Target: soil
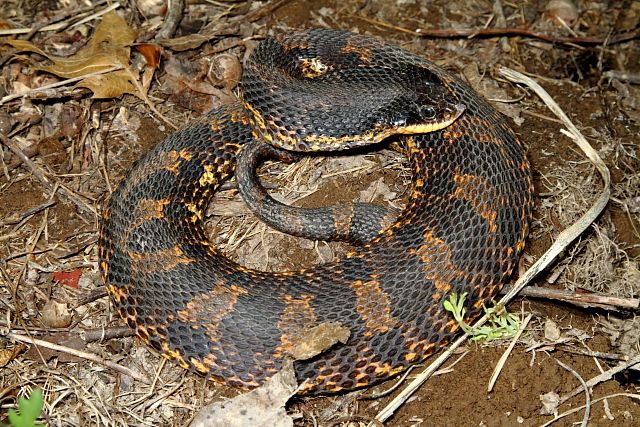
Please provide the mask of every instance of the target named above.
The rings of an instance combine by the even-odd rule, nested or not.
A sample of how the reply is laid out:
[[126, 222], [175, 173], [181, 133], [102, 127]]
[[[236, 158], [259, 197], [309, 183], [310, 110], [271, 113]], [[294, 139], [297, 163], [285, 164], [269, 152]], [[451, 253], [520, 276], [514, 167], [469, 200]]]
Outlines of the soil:
[[[181, 124], [235, 95], [234, 81], [216, 82], [208, 73], [211, 58], [227, 54], [241, 62], [261, 37], [291, 28], [330, 27], [374, 35], [412, 50], [461, 75], [508, 116], [519, 136], [526, 142], [535, 180], [534, 220], [521, 265], [522, 272], [544, 253], [559, 233], [586, 211], [602, 190], [602, 180], [574, 143], [559, 131], [564, 128], [535, 95], [496, 76], [499, 64], [526, 72], [541, 83], [588, 139], [611, 170], [613, 198], [595, 223], [531, 286], [615, 295], [633, 302], [640, 296], [640, 86], [607, 71], [640, 74], [640, 43], [636, 37], [624, 42], [612, 42], [617, 35], [639, 30], [640, 2], [525, 0], [516, 4], [502, 2], [506, 23], [497, 25], [491, 1], [345, 0], [293, 0], [266, 2], [188, 2], [175, 37], [205, 34], [205, 41], [190, 50], [166, 43], [149, 94], [156, 108], [173, 123]], [[103, 203], [129, 167], [142, 153], [173, 130], [144, 102], [131, 94], [99, 100], [91, 98], [91, 91], [71, 84], [43, 93], [0, 102], [0, 131], [4, 134], [0, 160], [0, 304], [3, 309], [0, 340], [0, 422], [7, 422], [5, 412], [36, 387], [45, 389], [45, 421], [52, 425], [185, 425], [206, 404], [240, 393], [177, 368], [128, 334], [93, 341], [85, 335], [122, 326], [103, 291], [97, 263], [96, 240]], [[541, 396], [551, 392], [562, 396], [582, 386], [576, 374], [586, 381], [640, 353], [636, 309], [579, 307], [566, 302], [519, 297], [506, 307], [511, 313], [534, 316], [507, 359], [492, 391], [486, 392], [489, 379], [510, 340], [468, 343], [448, 360], [453, 369], [431, 378], [384, 424], [391, 426], [543, 425], [555, 415], [542, 413]], [[292, 166], [270, 161], [260, 169], [262, 180], [280, 200], [300, 206], [326, 206], [349, 200], [372, 201], [402, 207], [410, 183], [405, 157], [388, 147], [381, 151], [307, 158]], [[350, 249], [345, 243], [314, 242], [284, 235], [255, 220], [232, 185], [217, 194], [206, 216], [212, 241], [233, 259], [249, 267], [277, 271], [306, 267], [338, 257]], [[374, 395], [392, 387], [399, 378], [371, 388], [344, 395], [291, 400], [286, 407], [298, 426], [334, 425], [365, 426], [403, 387], [381, 398]], [[637, 371], [627, 370], [590, 388], [590, 425], [640, 425], [640, 384]], [[72, 22], [86, 11], [86, 1], [21, 2], [6, 0], [0, 15], [0, 29], [25, 28], [47, 23]], [[16, 54], [10, 45], [2, 45], [0, 97], [63, 79], [35, 70], [48, 62], [39, 55]], [[606, 37], [608, 41], [596, 43], [562, 43], [531, 37], [432, 37], [406, 33], [399, 29], [521, 28], [555, 37]], [[51, 54], [66, 55], [78, 51], [91, 38], [97, 19], [77, 26], [35, 33], [31, 41]], [[146, 374], [155, 381], [150, 386], [95, 362], [29, 344], [23, 350], [13, 333], [24, 334], [86, 352]], [[116, 10], [138, 32], [137, 43], [151, 42], [163, 20], [148, 1], [122, 5]], [[552, 424], [565, 426], [583, 421], [585, 394], [582, 390], [555, 409], [558, 414], [578, 409]], [[55, 183], [48, 189], [9, 147], [9, 139]], [[79, 196], [81, 203], [72, 202], [58, 185]], [[565, 5], [565, 13], [548, 7], [553, 4]], [[142, 65], [141, 54], [134, 50], [133, 61]], [[409, 374], [409, 379], [422, 370], [420, 365]], [[97, 11], [108, 4], [96, 2]]]

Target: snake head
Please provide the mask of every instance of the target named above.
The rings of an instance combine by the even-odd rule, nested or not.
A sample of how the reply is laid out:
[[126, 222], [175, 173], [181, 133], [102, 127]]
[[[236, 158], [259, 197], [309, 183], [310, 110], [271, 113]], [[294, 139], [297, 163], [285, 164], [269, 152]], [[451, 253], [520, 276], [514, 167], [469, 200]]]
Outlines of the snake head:
[[382, 117], [381, 129], [387, 128], [391, 132], [399, 134], [411, 134], [432, 132], [445, 128], [455, 121], [464, 111], [466, 107], [443, 80], [423, 64], [412, 65], [401, 73], [405, 90], [398, 95], [386, 109]]
[[395, 134], [405, 134], [428, 133], [443, 129], [455, 121], [465, 111], [465, 104], [451, 102], [440, 100], [441, 101], [424, 104], [409, 104], [409, 112], [405, 111], [401, 113], [401, 117], [391, 121], [391, 128]]

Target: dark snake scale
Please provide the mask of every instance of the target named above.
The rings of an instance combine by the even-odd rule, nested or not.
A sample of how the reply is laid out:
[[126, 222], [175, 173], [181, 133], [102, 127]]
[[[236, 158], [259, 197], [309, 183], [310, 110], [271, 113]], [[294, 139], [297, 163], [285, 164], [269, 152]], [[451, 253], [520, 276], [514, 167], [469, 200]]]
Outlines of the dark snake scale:
[[[245, 65], [241, 99], [235, 104], [216, 109], [163, 140], [134, 164], [107, 204], [100, 230], [99, 253], [104, 282], [118, 312], [143, 340], [185, 368], [207, 375], [218, 382], [245, 388], [256, 387], [277, 372], [294, 345], [311, 328], [327, 321], [339, 322], [351, 332], [350, 339], [309, 360], [294, 362], [298, 380], [306, 381], [301, 393], [335, 392], [365, 386], [398, 373], [446, 346], [461, 330], [442, 304], [452, 292], [469, 292], [466, 306], [469, 318], [477, 317], [511, 274], [523, 248], [530, 218], [533, 187], [523, 145], [502, 116], [460, 79], [420, 57], [377, 39], [333, 30], [317, 29], [285, 34], [260, 43]], [[288, 150], [305, 151], [339, 150], [374, 143], [394, 134], [409, 158], [413, 180], [406, 206], [374, 239], [336, 261], [294, 272], [268, 273], [245, 268], [227, 259], [209, 242], [203, 221], [206, 206], [219, 185], [235, 173], [236, 157], [242, 148], [260, 140]], [[335, 220], [337, 228], [357, 227], [345, 220]]]

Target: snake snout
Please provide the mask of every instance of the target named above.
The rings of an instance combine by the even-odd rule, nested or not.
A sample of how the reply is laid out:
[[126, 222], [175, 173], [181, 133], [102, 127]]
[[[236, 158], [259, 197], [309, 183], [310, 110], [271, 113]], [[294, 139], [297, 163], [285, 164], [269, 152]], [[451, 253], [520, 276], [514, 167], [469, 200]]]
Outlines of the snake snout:
[[415, 112], [410, 119], [406, 121], [406, 125], [401, 127], [398, 133], [412, 134], [419, 133], [426, 133], [436, 131], [445, 128], [455, 121], [465, 110], [465, 105], [460, 103], [453, 103], [443, 100], [437, 102], [420, 105], [415, 105]]
[[462, 115], [466, 108], [465, 104], [457, 103], [449, 106], [450, 107], [445, 107], [444, 112], [444, 116], [445, 121], [449, 121], [449, 124], [456, 120], [456, 119]]

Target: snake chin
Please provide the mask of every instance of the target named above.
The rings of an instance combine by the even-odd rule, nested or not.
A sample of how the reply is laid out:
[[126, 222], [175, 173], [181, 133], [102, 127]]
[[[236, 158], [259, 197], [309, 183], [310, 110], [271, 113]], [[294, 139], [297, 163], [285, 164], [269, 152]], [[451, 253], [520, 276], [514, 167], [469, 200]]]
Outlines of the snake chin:
[[[460, 117], [464, 112], [466, 107], [465, 104], [449, 102], [443, 100], [441, 101], [425, 104], [412, 103], [408, 113], [402, 111], [401, 118], [389, 120], [391, 130], [399, 134], [407, 134], [428, 133], [443, 129], [448, 126]], [[400, 114], [395, 111], [391, 114]]]

